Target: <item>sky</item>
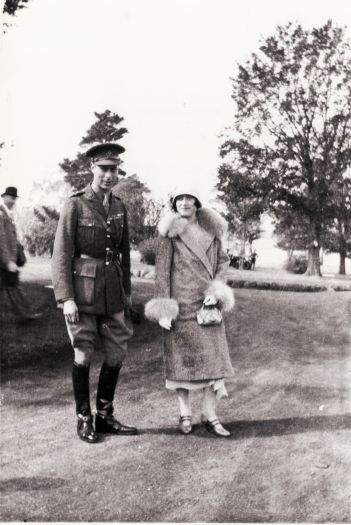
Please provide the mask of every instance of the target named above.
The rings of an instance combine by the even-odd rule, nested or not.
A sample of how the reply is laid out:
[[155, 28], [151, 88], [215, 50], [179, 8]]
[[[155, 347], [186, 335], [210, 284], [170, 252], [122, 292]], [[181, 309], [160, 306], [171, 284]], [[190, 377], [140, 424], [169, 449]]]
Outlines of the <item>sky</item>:
[[232, 124], [234, 108], [231, 98], [231, 78], [235, 75], [237, 66], [257, 50], [261, 40], [274, 32], [277, 25], [295, 21], [307, 28], [323, 25], [330, 18], [338, 25], [351, 27], [351, 2], [346, 0], [63, 0], [32, 0], [13, 20], [14, 24], [2, 37], [0, 51], [0, 142], [6, 141], [1, 153], [0, 186], [14, 185], [18, 187], [24, 203], [29, 199], [33, 183], [64, 178], [58, 165], [64, 157], [75, 158], [82, 137], [95, 120], [94, 111], [102, 112], [108, 109], [122, 116], [129, 133], [120, 141], [125, 146], [124, 167], [128, 174], [136, 174], [151, 190], [156, 199], [165, 199], [174, 187], [190, 181], [200, 188], [204, 201], [208, 200], [216, 179], [217, 170], [221, 160], [218, 153], [225, 131]]

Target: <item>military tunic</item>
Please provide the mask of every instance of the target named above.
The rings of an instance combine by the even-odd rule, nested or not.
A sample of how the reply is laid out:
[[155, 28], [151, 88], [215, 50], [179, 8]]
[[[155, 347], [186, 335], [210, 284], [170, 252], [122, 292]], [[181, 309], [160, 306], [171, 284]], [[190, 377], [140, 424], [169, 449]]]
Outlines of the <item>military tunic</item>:
[[[89, 183], [85, 190], [75, 194], [65, 203], [60, 216], [55, 239], [52, 266], [52, 275], [55, 297], [59, 306], [67, 299], [74, 299], [80, 312], [98, 315], [112, 315], [123, 310], [126, 304], [125, 296], [131, 294], [130, 259], [130, 250], [127, 217], [125, 206], [119, 198], [111, 194], [110, 206], [107, 214], [100, 200]], [[105, 257], [112, 251], [117, 255]]]

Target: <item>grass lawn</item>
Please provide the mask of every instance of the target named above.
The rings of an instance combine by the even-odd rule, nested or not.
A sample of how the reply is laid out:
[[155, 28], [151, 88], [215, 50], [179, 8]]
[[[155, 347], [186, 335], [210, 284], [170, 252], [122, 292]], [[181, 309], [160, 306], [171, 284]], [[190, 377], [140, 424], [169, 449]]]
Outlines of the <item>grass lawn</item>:
[[[71, 353], [61, 313], [55, 309], [51, 290], [32, 283], [24, 284], [34, 303], [46, 305], [43, 322], [21, 327], [11, 324], [3, 315], [2, 352], [2, 464], [1, 473], [2, 505], [0, 519], [4, 521], [86, 521], [219, 522], [351, 522], [351, 478], [351, 356], [350, 339], [351, 323], [350, 292], [299, 293], [240, 289], [236, 291], [237, 309], [225, 319], [233, 363], [237, 371], [234, 381], [228, 384], [229, 398], [220, 405], [219, 414], [223, 422], [233, 433], [232, 439], [224, 440], [213, 437], [197, 424], [193, 434], [184, 437], [177, 432], [178, 411], [176, 397], [163, 388], [161, 334], [158, 327], [147, 322], [137, 326], [117, 391], [116, 412], [121, 421], [137, 423], [141, 434], [131, 437], [108, 437], [94, 446], [83, 443], [75, 435], [75, 419], [70, 375]], [[153, 284], [138, 279], [134, 284], [136, 304], [142, 304], [151, 296]], [[93, 399], [101, 358], [97, 351], [91, 372]], [[199, 422], [201, 397], [196, 393], [193, 404], [194, 420]]]

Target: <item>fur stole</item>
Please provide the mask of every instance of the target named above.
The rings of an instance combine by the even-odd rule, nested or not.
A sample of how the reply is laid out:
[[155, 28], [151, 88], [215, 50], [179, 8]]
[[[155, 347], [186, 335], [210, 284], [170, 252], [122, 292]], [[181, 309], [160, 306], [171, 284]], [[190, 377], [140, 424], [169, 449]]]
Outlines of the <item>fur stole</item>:
[[[225, 234], [227, 230], [227, 223], [223, 217], [222, 217], [216, 212], [207, 208], [199, 208], [196, 213], [198, 222], [203, 229], [216, 237], [216, 238], [221, 239]], [[188, 225], [188, 221], [177, 213], [173, 212], [168, 212], [160, 221], [158, 227], [159, 233], [164, 237], [172, 238], [182, 234]]]

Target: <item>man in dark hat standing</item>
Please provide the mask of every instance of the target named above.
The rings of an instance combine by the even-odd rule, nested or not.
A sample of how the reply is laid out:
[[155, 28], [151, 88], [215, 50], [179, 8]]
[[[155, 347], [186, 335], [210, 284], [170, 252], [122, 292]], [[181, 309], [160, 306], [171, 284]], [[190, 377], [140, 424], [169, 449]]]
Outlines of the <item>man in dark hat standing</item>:
[[33, 313], [19, 285], [19, 267], [24, 265], [26, 261], [23, 250], [23, 248], [18, 239], [14, 217], [14, 209], [18, 196], [16, 187], [7, 187], [5, 191], [1, 196], [2, 200], [0, 204], [0, 288], [1, 294], [6, 292], [18, 322], [32, 321], [41, 317], [41, 313]]
[[[132, 325], [126, 313], [131, 305], [130, 250], [126, 209], [121, 200], [112, 194], [111, 189], [118, 181], [117, 174], [120, 161], [119, 156], [125, 149], [116, 143], [105, 143], [91, 147], [86, 153], [91, 160], [92, 182], [83, 190], [71, 196], [65, 204], [61, 213], [55, 239], [52, 266], [53, 283], [56, 300], [63, 311], [69, 336], [74, 350], [74, 361], [72, 371], [73, 387], [76, 405], [77, 419], [77, 432], [80, 439], [89, 443], [96, 443], [99, 433], [111, 433], [119, 435], [133, 435], [138, 432], [135, 427], [122, 424], [113, 417], [113, 402], [115, 389], [123, 361], [126, 355], [128, 341], [132, 335]], [[104, 354], [104, 360], [100, 373], [97, 390], [95, 428], [91, 412], [89, 392], [89, 371], [95, 340], [99, 334]]]

